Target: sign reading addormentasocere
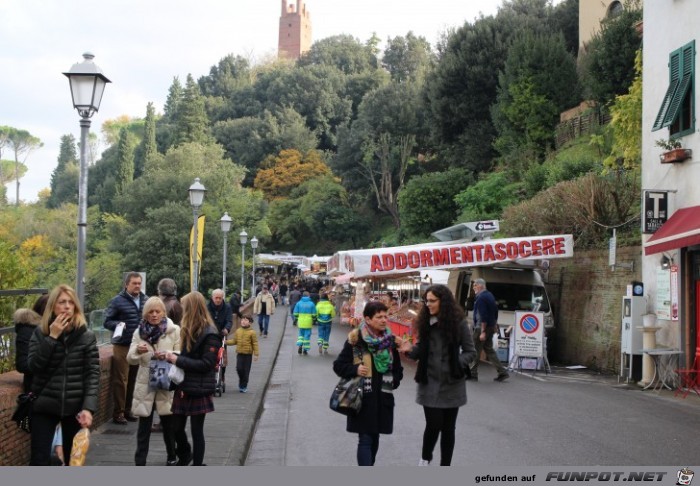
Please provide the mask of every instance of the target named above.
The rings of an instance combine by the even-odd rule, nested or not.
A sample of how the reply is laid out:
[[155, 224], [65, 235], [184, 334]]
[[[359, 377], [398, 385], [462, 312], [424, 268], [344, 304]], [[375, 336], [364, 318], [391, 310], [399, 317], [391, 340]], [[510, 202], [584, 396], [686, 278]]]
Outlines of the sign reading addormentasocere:
[[339, 255], [338, 262], [342, 272], [353, 271], [356, 278], [416, 272], [432, 269], [444, 269], [491, 265], [519, 260], [536, 260], [573, 257], [573, 235], [552, 235], [546, 236], [485, 240], [467, 243], [433, 244], [349, 251]]

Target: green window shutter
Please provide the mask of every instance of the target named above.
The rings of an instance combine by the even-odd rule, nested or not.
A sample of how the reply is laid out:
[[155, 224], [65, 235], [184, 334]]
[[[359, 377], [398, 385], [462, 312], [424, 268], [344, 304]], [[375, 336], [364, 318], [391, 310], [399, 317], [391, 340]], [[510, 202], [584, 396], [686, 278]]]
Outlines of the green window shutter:
[[681, 51], [680, 49], [671, 53], [669, 65], [670, 79], [670, 83], [663, 99], [662, 104], [653, 124], [652, 131], [655, 131], [667, 126], [672, 122], [664, 123], [668, 116], [670, 106], [671, 106], [675, 98], [681, 79]]
[[685, 76], [679, 84], [675, 94], [669, 104], [667, 112], [662, 123], [662, 127], [666, 127], [672, 124], [678, 116], [683, 101], [691, 85], [692, 77], [690, 76]]

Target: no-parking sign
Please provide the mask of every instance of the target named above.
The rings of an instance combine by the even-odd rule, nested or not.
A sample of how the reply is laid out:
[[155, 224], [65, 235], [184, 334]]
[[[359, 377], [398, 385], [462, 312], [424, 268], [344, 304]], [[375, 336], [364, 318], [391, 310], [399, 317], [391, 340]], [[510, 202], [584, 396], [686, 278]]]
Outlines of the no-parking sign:
[[514, 355], [522, 357], [534, 357], [539, 358], [543, 357], [544, 316], [542, 312], [527, 312], [515, 311], [514, 340]]

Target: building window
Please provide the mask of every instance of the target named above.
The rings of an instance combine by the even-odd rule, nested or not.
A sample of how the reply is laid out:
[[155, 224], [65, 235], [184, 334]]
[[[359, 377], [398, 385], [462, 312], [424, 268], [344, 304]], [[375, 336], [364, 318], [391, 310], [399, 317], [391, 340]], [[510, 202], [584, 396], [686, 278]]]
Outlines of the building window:
[[621, 2], [616, 0], [609, 5], [606, 16], [608, 18], [612, 18], [616, 17], [622, 13], [623, 11], [623, 6]]
[[669, 126], [669, 136], [674, 137], [679, 137], [693, 132], [695, 120], [694, 109], [694, 78], [695, 40], [680, 48], [669, 55], [669, 85], [663, 99], [662, 104], [655, 119], [652, 132]]

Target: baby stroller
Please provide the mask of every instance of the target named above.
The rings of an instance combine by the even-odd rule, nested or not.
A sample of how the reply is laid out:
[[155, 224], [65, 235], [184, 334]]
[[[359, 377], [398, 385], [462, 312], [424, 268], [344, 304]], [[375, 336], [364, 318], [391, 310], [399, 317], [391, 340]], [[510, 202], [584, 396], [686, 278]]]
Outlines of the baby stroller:
[[224, 369], [226, 365], [226, 340], [224, 336], [221, 346], [218, 351], [217, 357], [216, 372], [216, 381], [215, 396], [220, 397], [225, 392], [226, 388], [224, 380]]

